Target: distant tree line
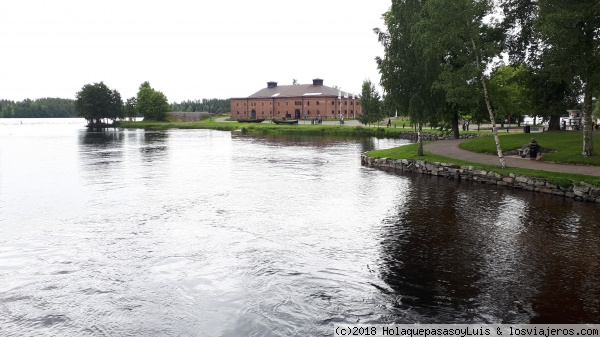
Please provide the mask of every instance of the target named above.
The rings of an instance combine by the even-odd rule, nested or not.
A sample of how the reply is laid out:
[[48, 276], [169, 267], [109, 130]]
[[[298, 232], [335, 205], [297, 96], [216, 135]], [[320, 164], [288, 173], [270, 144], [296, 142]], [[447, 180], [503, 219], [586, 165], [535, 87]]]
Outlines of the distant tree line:
[[75, 101], [72, 99], [54, 98], [41, 98], [36, 100], [26, 99], [22, 101], [0, 100], [0, 118], [60, 118], [77, 117], [77, 113], [75, 109]]
[[119, 119], [130, 118], [139, 116], [143, 116], [145, 120], [153, 120], [160, 121], [165, 120], [169, 111], [180, 111], [193, 112], [197, 111], [215, 113], [229, 112], [229, 99], [206, 99], [169, 104], [165, 94], [151, 87], [150, 83], [146, 81], [139, 86], [138, 94], [134, 97], [131, 97], [123, 101], [119, 92], [106, 86], [103, 82], [84, 85], [81, 91], [77, 92], [76, 97], [75, 106], [78, 116], [85, 118], [90, 125], [99, 124], [103, 124], [105, 120], [112, 120], [113, 122]]
[[175, 103], [170, 104], [172, 111], [195, 112], [207, 112], [216, 114], [229, 112], [230, 108], [230, 99], [221, 99], [211, 98], [213, 99], [191, 100], [183, 101], [179, 103], [175, 102]]
[[148, 82], [141, 83], [137, 96], [128, 98], [124, 103], [118, 90], [108, 88], [104, 82], [83, 85], [80, 92], [76, 93], [76, 99], [51, 98], [29, 99], [18, 101], [0, 99], [0, 118], [59, 118], [82, 117], [93, 123], [98, 123], [100, 119], [109, 119], [113, 120], [143, 116], [148, 119], [161, 120], [165, 118], [168, 111], [224, 113], [229, 112], [230, 106], [229, 99], [215, 99], [188, 100], [178, 103], [176, 102], [169, 104], [165, 95], [161, 92], [153, 89]]

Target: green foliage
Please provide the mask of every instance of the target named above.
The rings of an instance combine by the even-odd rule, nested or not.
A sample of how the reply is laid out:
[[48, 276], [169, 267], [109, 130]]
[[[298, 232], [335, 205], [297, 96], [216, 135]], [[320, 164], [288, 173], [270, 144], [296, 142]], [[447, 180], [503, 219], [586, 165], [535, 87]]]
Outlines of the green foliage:
[[[438, 111], [442, 109], [445, 104], [443, 97], [444, 93], [433, 86], [441, 71], [439, 59], [426, 54], [422, 46], [416, 43], [417, 37], [413, 29], [423, 18], [424, 2], [416, 0], [397, 1], [392, 1], [392, 6], [383, 16], [387, 31], [375, 29], [377, 35], [384, 48], [384, 56], [375, 58], [381, 75], [381, 84], [385, 91], [385, 104], [390, 110], [395, 111], [404, 116], [409, 116], [414, 123], [425, 123]], [[417, 107], [410, 105], [417, 102], [424, 102]]]
[[136, 101], [137, 101], [135, 97], [132, 97], [127, 99], [123, 108], [124, 114], [124, 116], [131, 119], [135, 117], [136, 117], [137, 112], [136, 111]]
[[0, 118], [61, 118], [76, 117], [77, 113], [75, 109], [75, 102], [73, 99], [51, 98], [43, 98], [34, 100], [28, 99], [21, 101], [0, 100]]
[[92, 123], [101, 123], [102, 119], [106, 118], [115, 121], [115, 120], [123, 117], [123, 103], [120, 95], [118, 91], [109, 89], [102, 81], [98, 83], [83, 85], [82, 90], [76, 93], [75, 109], [78, 113], [78, 116], [82, 117]]
[[524, 65], [512, 66], [507, 66], [503, 64], [493, 70], [490, 76], [490, 94], [496, 117], [502, 121], [510, 118], [510, 122], [519, 121], [532, 110], [531, 93], [530, 87], [527, 86], [528, 80], [532, 76], [530, 71]]
[[176, 102], [171, 104], [171, 111], [203, 112], [207, 112], [215, 114], [227, 113], [230, 109], [230, 99], [223, 99], [211, 98], [213, 99], [189, 100], [183, 101], [179, 103]]
[[[504, 28], [507, 35], [513, 34], [515, 38], [508, 38], [507, 49], [512, 53], [511, 58], [527, 63], [540, 78], [535, 81], [539, 84], [531, 87], [539, 89], [533, 92], [538, 96], [533, 100], [537, 111], [543, 111], [545, 107], [554, 107], [564, 113], [565, 98], [580, 96], [583, 98], [583, 156], [594, 156], [594, 149], [592, 139], [592, 96], [598, 93], [600, 85], [600, 7], [597, 0], [542, 0], [538, 1], [524, 0], [501, 0], [506, 18]], [[556, 128], [558, 123], [557, 113], [551, 113], [551, 127]], [[569, 92], [578, 89], [574, 96]], [[549, 86], [543, 84], [548, 81]]]
[[365, 80], [362, 86], [361, 101], [362, 113], [357, 117], [358, 121], [365, 125], [373, 123], [377, 123], [384, 118], [381, 100], [379, 94], [376, 89], [373, 83], [369, 80]]
[[141, 84], [136, 99], [136, 112], [141, 115], [143, 115], [145, 119], [161, 121], [165, 119], [168, 111], [171, 111], [171, 108], [166, 97], [162, 92], [154, 90], [147, 81]]

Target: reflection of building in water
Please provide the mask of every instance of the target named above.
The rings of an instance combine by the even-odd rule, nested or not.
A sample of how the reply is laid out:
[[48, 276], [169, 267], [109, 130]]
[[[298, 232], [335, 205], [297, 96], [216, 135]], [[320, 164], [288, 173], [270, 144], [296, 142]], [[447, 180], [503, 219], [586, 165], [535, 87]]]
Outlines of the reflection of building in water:
[[340, 117], [353, 118], [361, 113], [360, 99], [356, 95], [323, 85], [323, 79], [313, 79], [313, 84], [288, 85], [278, 86], [277, 82], [266, 82], [268, 86], [245, 98], [230, 98], [230, 118], [235, 119], [280, 118], [284, 117], [297, 119], [306, 118], [336, 118]]

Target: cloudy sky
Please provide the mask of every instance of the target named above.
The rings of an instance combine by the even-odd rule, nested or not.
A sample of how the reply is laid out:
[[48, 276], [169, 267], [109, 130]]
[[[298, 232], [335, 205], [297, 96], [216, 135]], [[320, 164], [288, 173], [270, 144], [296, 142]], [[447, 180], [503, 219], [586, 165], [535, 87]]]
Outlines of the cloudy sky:
[[374, 58], [383, 52], [372, 29], [384, 26], [380, 15], [389, 8], [390, 2], [386, 0], [309, 0], [297, 1], [275, 0], [180, 0], [158, 1], [126, 0], [2, 0], [0, 4], [0, 86], [0, 99], [22, 100], [49, 97], [73, 98], [84, 84], [102, 81], [112, 89], [118, 90], [124, 99], [135, 95], [141, 82], [149, 81], [152, 87], [163, 92], [171, 102], [191, 99], [245, 97], [266, 86], [266, 81], [275, 81], [282, 85], [291, 84], [294, 78], [300, 83], [311, 83], [313, 78], [323, 78], [325, 85], [341, 87], [344, 91], [359, 93], [364, 78], [378, 84], [379, 78]]

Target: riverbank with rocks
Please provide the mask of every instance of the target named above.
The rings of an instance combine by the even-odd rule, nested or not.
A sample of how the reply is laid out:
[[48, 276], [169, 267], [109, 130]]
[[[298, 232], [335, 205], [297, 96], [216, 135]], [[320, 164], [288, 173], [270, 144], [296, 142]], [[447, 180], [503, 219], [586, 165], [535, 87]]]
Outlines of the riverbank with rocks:
[[370, 157], [365, 154], [361, 154], [361, 164], [364, 166], [393, 171], [402, 173], [409, 172], [441, 177], [446, 179], [470, 181], [479, 183], [525, 190], [535, 192], [555, 195], [561, 197], [572, 198], [579, 201], [583, 201], [600, 203], [600, 187], [586, 183], [571, 180], [568, 184], [555, 185], [545, 179], [513, 174], [509, 174], [505, 175], [494, 172], [478, 169], [471, 166], [461, 166], [447, 163], [429, 162], [417, 160], [400, 159], [378, 158]]

